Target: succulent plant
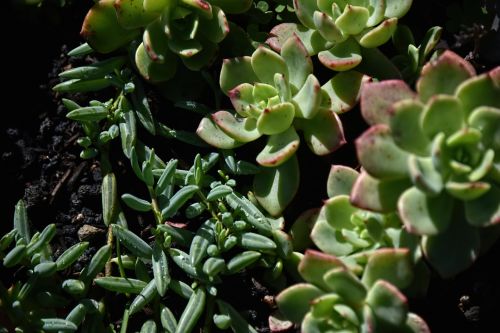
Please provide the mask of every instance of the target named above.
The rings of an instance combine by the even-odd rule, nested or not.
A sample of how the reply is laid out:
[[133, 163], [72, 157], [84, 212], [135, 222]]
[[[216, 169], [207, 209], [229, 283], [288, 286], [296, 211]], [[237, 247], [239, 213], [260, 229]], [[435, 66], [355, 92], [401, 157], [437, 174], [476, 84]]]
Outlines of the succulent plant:
[[[407, 230], [422, 236], [422, 248], [427, 259], [443, 277], [452, 276], [469, 266], [479, 254], [482, 228], [500, 223], [500, 104], [500, 66], [478, 77], [471, 65], [453, 52], [447, 50], [437, 59], [426, 64], [416, 85], [417, 94], [402, 81], [395, 80], [368, 84], [364, 86], [361, 99], [362, 116], [372, 127], [356, 140], [356, 146], [359, 160], [364, 170], [354, 185], [351, 200], [355, 206], [374, 211], [389, 212], [396, 209]], [[493, 228], [488, 234], [497, 234]]]
[[[266, 167], [281, 168], [281, 171], [263, 171], [269, 174], [267, 181], [258, 181], [265, 176], [257, 176], [258, 188], [266, 188], [256, 192], [273, 194], [276, 191], [269, 191], [271, 179], [276, 179], [276, 172], [287, 172], [296, 175], [291, 183], [298, 182], [298, 172], [292, 171], [297, 168], [297, 163], [290, 159], [298, 149], [300, 141], [297, 131], [302, 131], [307, 145], [316, 155], [324, 155], [330, 153], [345, 143], [342, 126], [337, 114], [351, 109], [357, 101], [359, 89], [366, 76], [354, 71], [347, 73], [341, 73], [322, 86], [313, 74], [312, 62], [299, 38], [293, 36], [283, 46], [281, 55], [263, 46], [258, 47], [251, 57], [226, 59], [221, 70], [220, 83], [223, 92], [229, 97], [236, 112], [220, 111], [202, 119], [196, 132], [205, 142], [222, 149], [232, 149], [260, 138], [265, 135], [269, 136], [266, 145], [256, 158], [259, 164]], [[292, 195], [285, 199], [259, 199], [260, 203], [273, 215], [278, 215], [293, 196], [296, 188], [291, 191]], [[257, 193], [257, 198], [262, 197]]]
[[[333, 165], [328, 178], [328, 192], [329, 198], [325, 200], [314, 223], [310, 236], [316, 246], [325, 253], [342, 258], [364, 252], [387, 247], [392, 248], [409, 247], [414, 251], [418, 251], [418, 240], [416, 236], [408, 234], [402, 227], [401, 221], [394, 212], [384, 214], [372, 212], [354, 207], [350, 202], [349, 196], [353, 185], [358, 176], [358, 172], [348, 167], [337, 165]], [[414, 259], [418, 259], [419, 255], [417, 252]]]
[[236, 1], [218, 0], [99, 0], [89, 11], [83, 24], [81, 34], [94, 49], [102, 53], [108, 53], [127, 45], [142, 33], [142, 42], [135, 48], [135, 65], [143, 77], [153, 82], [165, 81], [171, 78], [176, 72], [178, 57], [189, 69], [198, 70], [212, 61], [217, 49], [217, 44], [223, 40], [229, 31], [229, 25], [225, 13], [239, 13], [248, 9], [253, 0]]
[[[286, 318], [301, 325], [301, 332], [305, 333], [320, 332], [368, 332], [379, 333], [396, 332], [401, 333], [410, 332], [421, 333], [430, 332], [425, 322], [418, 316], [408, 311], [407, 299], [397, 288], [408, 284], [412, 277], [411, 270], [401, 265], [395, 265], [394, 257], [391, 252], [382, 252], [371, 257], [361, 279], [350, 271], [339, 258], [308, 249], [300, 262], [298, 269], [305, 282], [294, 285], [281, 292], [276, 299], [277, 305]], [[371, 265], [370, 260], [378, 261], [376, 265]]]
[[328, 68], [338, 71], [345, 71], [353, 68], [360, 64], [363, 58], [363, 49], [370, 49], [375, 48], [387, 42], [391, 37], [397, 26], [398, 19], [405, 15], [411, 6], [413, 0], [393, 0], [389, 1], [375, 0], [294, 0], [294, 7], [298, 18], [302, 24], [284, 23], [273, 28], [268, 42], [274, 50], [279, 50], [281, 46], [291, 35], [295, 34], [301, 38], [310, 55], [318, 54], [319, 61]]

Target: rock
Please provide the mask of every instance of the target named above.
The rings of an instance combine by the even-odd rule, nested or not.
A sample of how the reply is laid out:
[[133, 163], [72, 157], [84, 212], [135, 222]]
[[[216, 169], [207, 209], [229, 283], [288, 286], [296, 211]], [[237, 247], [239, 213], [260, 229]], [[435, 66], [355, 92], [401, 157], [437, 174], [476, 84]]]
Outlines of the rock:
[[101, 236], [105, 233], [105, 231], [101, 229], [95, 227], [91, 225], [85, 224], [78, 230], [77, 234], [80, 241], [89, 241]]

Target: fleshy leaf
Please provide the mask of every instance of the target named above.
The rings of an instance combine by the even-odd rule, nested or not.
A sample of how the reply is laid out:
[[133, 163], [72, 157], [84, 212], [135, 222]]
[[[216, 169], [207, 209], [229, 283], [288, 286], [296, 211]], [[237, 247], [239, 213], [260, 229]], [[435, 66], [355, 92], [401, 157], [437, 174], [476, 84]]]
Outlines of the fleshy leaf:
[[335, 23], [340, 29], [344, 34], [351, 35], [355, 35], [361, 32], [365, 27], [370, 15], [368, 9], [360, 6], [355, 6], [348, 4], [344, 9], [343, 13], [336, 19]]
[[295, 152], [298, 148], [300, 140], [298, 136], [293, 127], [289, 127], [286, 131], [275, 135], [270, 136], [266, 145], [262, 151], [258, 155], [256, 159], [259, 164], [264, 166], [273, 167], [277, 166], [283, 163], [291, 157]]
[[237, 118], [232, 114], [226, 111], [218, 111], [212, 115], [212, 119], [215, 123], [221, 129], [227, 134], [234, 139], [239, 142], [250, 142], [255, 140], [259, 138], [261, 134], [257, 129], [256, 120], [253, 118]]
[[242, 145], [243, 143], [237, 141], [232, 138], [225, 133], [209, 118], [204, 117], [201, 121], [196, 131], [197, 135], [206, 142], [215, 147], [222, 149], [232, 149]]
[[354, 39], [350, 38], [345, 41], [339, 44], [337, 44], [328, 50], [319, 52], [318, 58], [323, 65], [330, 69], [337, 71], [345, 71], [353, 68], [360, 64], [362, 59], [361, 54], [361, 50], [359, 45]]
[[156, 18], [158, 17], [158, 13], [153, 12], [144, 10], [143, 1], [139, 0], [115, 0], [114, 3], [114, 7], [116, 11], [116, 16], [120, 25], [126, 29], [134, 29], [141, 28], [145, 26]]
[[311, 284], [305, 283], [299, 283], [288, 288], [281, 292], [276, 298], [276, 302], [280, 310], [285, 316], [288, 319], [296, 323], [300, 323], [309, 311], [311, 302], [316, 298], [320, 296], [324, 293], [322, 290]]
[[321, 93], [321, 87], [319, 82], [314, 75], [310, 74], [307, 79], [305, 83], [295, 96], [293, 97], [292, 101], [295, 107], [295, 117], [299, 117], [309, 119], [314, 118], [317, 113], [318, 113], [322, 98]]
[[373, 311], [377, 327], [377, 333], [380, 329], [381, 332], [392, 331], [396, 328], [400, 327], [405, 323], [408, 311], [408, 306], [406, 297], [393, 285], [383, 280], [380, 280], [369, 290], [366, 301], [370, 306]]
[[298, 269], [300, 274], [306, 281], [314, 284], [325, 290], [329, 289], [327, 285], [323, 279], [324, 274], [331, 270], [335, 268], [344, 268], [345, 266], [343, 262], [334, 256], [328, 255], [318, 251], [312, 250], [306, 250], [305, 254], [300, 263]]
[[311, 151], [317, 155], [325, 155], [334, 151], [346, 142], [344, 136], [341, 122], [337, 114], [328, 109], [320, 109], [317, 115], [312, 119], [306, 120], [296, 119], [297, 127], [303, 131], [304, 138]]
[[448, 181], [445, 186], [447, 191], [451, 196], [456, 198], [460, 200], [467, 201], [476, 199], [480, 197], [490, 190], [491, 187], [489, 183], [483, 182], [458, 182]]
[[346, 36], [342, 34], [342, 31], [336, 26], [334, 21], [330, 16], [323, 12], [315, 11], [313, 17], [314, 23], [319, 32], [322, 36], [324, 38], [328, 41], [335, 43], [339, 43], [345, 40]]
[[490, 147], [496, 152], [500, 153], [500, 140], [495, 140], [495, 136], [500, 132], [500, 109], [496, 108], [486, 107], [478, 107], [471, 113], [468, 119], [468, 122], [470, 126], [480, 131], [482, 135], [481, 139], [483, 143], [486, 147]]
[[323, 90], [327, 93], [330, 98], [332, 110], [336, 113], [339, 114], [349, 111], [356, 105], [359, 99], [362, 85], [368, 78], [368, 77], [356, 71], [352, 70], [352, 71], [341, 72], [336, 75], [330, 80], [322, 86]]
[[397, 205], [398, 197], [412, 184], [407, 179], [385, 180], [382, 181], [374, 178], [364, 171], [362, 171], [355, 183], [352, 190], [350, 201], [357, 207], [368, 210], [387, 213], [395, 210]]
[[442, 278], [449, 278], [468, 268], [475, 260], [479, 256], [480, 246], [479, 230], [470, 226], [459, 218], [453, 221], [453, 225], [445, 231], [435, 236], [424, 237], [422, 241], [422, 246], [425, 256], [434, 269], [436, 269], [439, 274]]
[[414, 185], [420, 190], [430, 195], [437, 195], [442, 191], [443, 187], [443, 180], [440, 173], [436, 171], [431, 158], [421, 158], [411, 155], [408, 162], [408, 166], [410, 174], [410, 177]]
[[252, 67], [260, 82], [272, 85], [274, 84], [274, 77], [276, 73], [284, 74], [288, 78], [288, 69], [284, 59], [280, 55], [273, 51], [263, 46], [259, 46], [256, 50], [252, 55], [251, 60]]
[[362, 281], [365, 286], [370, 287], [374, 285], [379, 280], [384, 280], [399, 288], [405, 288], [410, 285], [413, 279], [413, 266], [410, 251], [405, 248], [401, 249], [380, 249], [371, 254], [363, 272]]
[[323, 252], [332, 255], [341, 256], [345, 256], [351, 254], [355, 250], [354, 246], [343, 237], [340, 231], [336, 230], [324, 219], [318, 218], [312, 229], [310, 233], [310, 237], [313, 241], [316, 246]]
[[305, 47], [297, 35], [292, 35], [284, 44], [281, 50], [281, 54], [289, 70], [289, 83], [297, 89], [300, 89], [313, 72], [313, 66], [312, 61]]
[[451, 216], [453, 205], [453, 200], [448, 196], [444, 194], [436, 197], [430, 197], [413, 186], [402, 194], [398, 202], [398, 210], [401, 218], [406, 228], [409, 232], [424, 235], [435, 235], [443, 232], [449, 227], [451, 220]]
[[449, 51], [445, 51], [438, 59], [432, 60], [423, 67], [420, 78], [416, 85], [421, 101], [426, 102], [434, 95], [443, 94], [453, 95], [457, 87], [463, 82], [476, 74], [476, 73], [472, 65], [453, 52]]
[[395, 18], [390, 18], [381, 23], [380, 25], [373, 29], [369, 30], [361, 37], [359, 41], [360, 45], [366, 48], [372, 48], [377, 47], [384, 44], [391, 39], [393, 34], [396, 29], [398, 20]]
[[325, 274], [323, 278], [329, 289], [329, 291], [332, 291], [337, 294], [340, 295], [347, 304], [355, 306], [359, 306], [366, 298], [367, 292], [366, 288], [352, 272], [345, 268], [336, 268], [329, 271]]
[[294, 0], [293, 2], [295, 11], [298, 18], [303, 25], [311, 29], [316, 29], [314, 23], [313, 16], [314, 12], [318, 10], [317, 3], [316, 1], [306, 0]]
[[465, 118], [459, 101], [454, 97], [443, 95], [437, 95], [432, 98], [426, 106], [423, 112], [421, 120], [422, 131], [431, 139], [437, 134], [441, 132], [445, 133], [447, 137], [463, 127]]
[[348, 195], [339, 195], [325, 201], [325, 202], [322, 208], [322, 213], [320, 213], [333, 228], [340, 229], [353, 229], [354, 225], [351, 222], [351, 216], [358, 210], [350, 204]]
[[296, 251], [303, 251], [307, 248], [312, 247], [312, 242], [310, 236], [311, 230], [317, 219], [319, 213], [319, 209], [315, 208], [304, 211], [298, 218], [297, 218], [290, 229], [289, 233], [292, 238], [293, 248]]
[[423, 132], [419, 124], [423, 108], [422, 104], [416, 100], [408, 99], [395, 103], [393, 106], [393, 114], [389, 121], [390, 127], [395, 143], [406, 151], [422, 156], [427, 156], [430, 151], [430, 142]]
[[253, 70], [251, 62], [251, 57], [246, 56], [241, 58], [224, 59], [223, 64], [221, 71], [220, 78], [220, 86], [223, 92], [227, 95], [230, 90], [243, 83], [251, 83], [259, 81]]
[[384, 179], [394, 179], [406, 177], [408, 174], [407, 163], [409, 154], [398, 147], [393, 140], [389, 127], [382, 124], [373, 126], [360, 136], [356, 141], [356, 148], [359, 161], [365, 170], [371, 175], [377, 178]]
[[229, 25], [225, 14], [223, 10], [216, 6], [212, 6], [212, 19], [207, 19], [202, 17], [200, 23], [201, 26], [200, 33], [213, 43], [219, 43], [226, 37], [229, 32]]
[[357, 171], [349, 167], [340, 165], [333, 165], [330, 170], [328, 177], [327, 184], [327, 193], [329, 198], [339, 195], [349, 195], [357, 178], [359, 174]]
[[272, 135], [281, 133], [287, 129], [291, 126], [294, 119], [295, 113], [295, 109], [292, 103], [285, 102], [267, 108], [262, 112], [257, 121], [257, 128], [260, 133], [268, 135]]
[[363, 117], [369, 125], [381, 124], [389, 124], [390, 119], [392, 112], [392, 107], [394, 103], [407, 99], [414, 99], [416, 95], [403, 80], [388, 80], [387, 81], [368, 83], [364, 84], [362, 88], [361, 99], [360, 104]]
[[87, 14], [84, 20], [80, 34], [92, 48], [100, 53], [109, 53], [127, 44], [138, 36], [141, 30], [137, 29], [125, 29], [119, 24], [114, 5], [115, 0], [101, 0], [93, 5]]
[[492, 76], [494, 69], [491, 72], [469, 79], [458, 86], [456, 90], [456, 95], [462, 104], [464, 111], [466, 115], [470, 114], [475, 108], [482, 106], [488, 106], [498, 108], [500, 108], [500, 102], [498, 97], [500, 93], [500, 85], [495, 83]]
[[281, 52], [283, 44], [291, 37], [295, 35], [301, 40], [309, 55], [314, 55], [321, 51], [325, 50], [331, 47], [332, 43], [325, 40], [317, 30], [309, 29], [299, 24], [291, 23], [282, 23], [272, 28], [270, 35], [266, 42], [274, 51]]
[[279, 216], [286, 207], [292, 200], [296, 193], [299, 185], [300, 176], [297, 159], [294, 155], [284, 163], [274, 168], [265, 168], [259, 173], [255, 175], [253, 186], [255, 196], [261, 206], [273, 216]]
[[171, 61], [162, 63], [154, 62], [149, 56], [146, 51], [143, 42], [137, 48], [135, 55], [135, 63], [140, 74], [147, 80], [151, 82], [159, 82], [166, 81], [173, 77], [176, 71], [177, 67], [177, 62], [175, 58]]
[[145, 50], [148, 55], [152, 61], [160, 63], [169, 62], [176, 62], [175, 56], [170, 50], [168, 46], [168, 40], [165, 36], [165, 34], [162, 26], [160, 20], [155, 20], [147, 26], [143, 34], [143, 42]]
[[412, 4], [413, 0], [385, 0], [386, 5], [385, 12], [385, 17], [393, 17], [400, 18], [406, 14], [409, 10]]
[[500, 223], [500, 189], [498, 186], [492, 185], [490, 190], [477, 199], [465, 202], [465, 215], [467, 220], [470, 225], [478, 227], [482, 227]]
[[248, 109], [254, 102], [254, 86], [248, 83], [243, 83], [230, 90], [227, 94], [229, 97], [233, 106], [238, 113], [243, 116], [248, 116]]

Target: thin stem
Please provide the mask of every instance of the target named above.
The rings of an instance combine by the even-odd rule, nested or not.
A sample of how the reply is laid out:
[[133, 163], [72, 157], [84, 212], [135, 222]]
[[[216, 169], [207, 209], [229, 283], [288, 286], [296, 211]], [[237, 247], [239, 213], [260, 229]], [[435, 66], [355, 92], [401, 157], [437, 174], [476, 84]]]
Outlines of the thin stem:
[[[113, 246], [113, 239], [114, 239], [112, 230], [112, 226], [111, 223], [108, 227], [107, 238], [107, 245]], [[105, 275], [106, 277], [111, 276], [112, 272], [112, 264], [110, 260], [109, 259], [105, 266]]]

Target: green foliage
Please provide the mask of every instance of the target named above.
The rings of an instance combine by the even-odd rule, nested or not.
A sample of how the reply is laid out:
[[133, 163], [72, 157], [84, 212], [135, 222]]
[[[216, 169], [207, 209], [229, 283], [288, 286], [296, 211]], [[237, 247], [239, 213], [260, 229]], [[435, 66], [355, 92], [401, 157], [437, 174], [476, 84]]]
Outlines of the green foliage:
[[288, 37], [295, 34], [300, 38], [311, 55], [318, 54], [318, 58], [323, 65], [330, 69], [337, 71], [346, 71], [359, 65], [363, 59], [362, 48], [375, 48], [387, 42], [393, 34], [397, 26], [398, 19], [405, 15], [411, 6], [413, 0], [389, 1], [370, 0], [364, 1], [348, 1], [296, 0], [293, 5], [298, 18], [302, 24], [284, 23], [275, 27], [271, 32], [273, 35], [268, 42], [275, 50], [280, 50]]
[[392, 256], [385, 256], [377, 265], [367, 266], [364, 275], [370, 275], [372, 279], [360, 279], [354, 274], [338, 258], [308, 249], [300, 262], [298, 270], [305, 282], [290, 286], [279, 294], [276, 299], [280, 311], [290, 320], [300, 325], [301, 331], [305, 333], [334, 331], [351, 332], [367, 331], [372, 332], [410, 332], [421, 333], [430, 332], [429, 328], [421, 320], [418, 316], [409, 312], [406, 298], [398, 289], [392, 281], [398, 284], [405, 283], [405, 278], [401, 279], [395, 278], [390, 269], [374, 271], [374, 268], [385, 262], [387, 268]]
[[[483, 75], [476, 76], [474, 68], [456, 54], [446, 51], [437, 59], [425, 65], [416, 86], [416, 95], [401, 81], [389, 81], [369, 84], [365, 87], [361, 100], [363, 117], [373, 126], [356, 141], [358, 156], [366, 174], [355, 184], [351, 198], [357, 206], [378, 211], [389, 211], [396, 208], [407, 230], [421, 236], [424, 255], [443, 277], [453, 276], [468, 267], [478, 256], [480, 249], [480, 229], [496, 224], [500, 221], [499, 170], [499, 147], [496, 138], [500, 132], [500, 110], [497, 96], [500, 91], [499, 67]], [[374, 204], [374, 198], [383, 196], [382, 190], [394, 194], [382, 205]], [[455, 260], [451, 263], [447, 258], [453, 252]], [[368, 186], [372, 191], [365, 191]]]

